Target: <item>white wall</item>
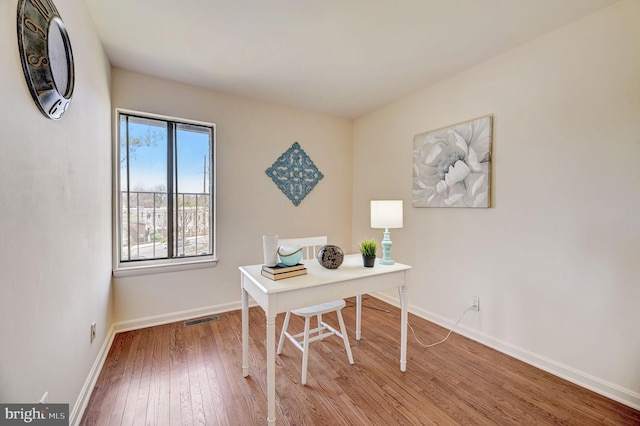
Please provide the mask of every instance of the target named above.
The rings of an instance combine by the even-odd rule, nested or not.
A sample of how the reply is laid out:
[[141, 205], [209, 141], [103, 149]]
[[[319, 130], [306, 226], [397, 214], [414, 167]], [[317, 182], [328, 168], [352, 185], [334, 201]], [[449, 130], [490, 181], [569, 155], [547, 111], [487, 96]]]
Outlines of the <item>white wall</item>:
[[[75, 63], [76, 80], [72, 103], [61, 121], [48, 120], [39, 112], [27, 88], [18, 53], [16, 22], [17, 1], [0, 1], [0, 92], [3, 98], [0, 107], [0, 299], [0, 402], [37, 402], [47, 390], [50, 402], [71, 404], [71, 411], [111, 326], [111, 204], [109, 67], [92, 26], [90, 17], [82, 0], [56, 0], [56, 5], [65, 23], [71, 40]], [[97, 339], [90, 344], [90, 324], [97, 321]]]
[[[262, 234], [275, 233], [284, 238], [302, 236], [327, 235], [330, 242], [346, 248], [351, 245], [351, 213], [352, 121], [345, 120], [245, 99], [118, 69], [112, 71], [112, 100], [114, 108], [123, 108], [214, 123], [217, 127], [217, 250], [219, 261], [216, 268], [114, 279], [115, 320], [124, 328], [165, 320], [173, 313], [175, 318], [208, 312], [239, 308], [240, 291], [238, 266], [262, 262]], [[325, 177], [297, 207], [292, 204], [264, 172], [275, 160], [297, 140]]]
[[[626, 0], [408, 97], [355, 121], [354, 135], [353, 243], [372, 235], [380, 239], [381, 232], [368, 228], [369, 199], [400, 198], [405, 202], [405, 228], [392, 231], [393, 257], [413, 265], [409, 300], [412, 311], [450, 327], [475, 296], [480, 296], [481, 312], [467, 314], [462, 331], [474, 338], [640, 408], [640, 261], [640, 167], [640, 1]], [[411, 207], [413, 135], [488, 114], [494, 114], [492, 209], [443, 209]]]

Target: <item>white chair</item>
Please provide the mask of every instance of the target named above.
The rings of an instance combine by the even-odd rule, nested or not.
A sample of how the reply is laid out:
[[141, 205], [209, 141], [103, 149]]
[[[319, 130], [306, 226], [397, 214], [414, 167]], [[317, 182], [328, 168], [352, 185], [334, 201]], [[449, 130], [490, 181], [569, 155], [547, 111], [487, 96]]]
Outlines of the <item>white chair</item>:
[[[341, 312], [341, 310], [346, 304], [344, 300], [338, 300], [289, 311], [286, 314], [277, 350], [277, 354], [281, 354], [286, 336], [303, 354], [302, 369], [302, 385], [306, 384], [309, 346], [310, 342], [321, 340], [335, 335], [343, 339], [348, 358], [350, 364], [354, 364], [354, 362], [346, 330]], [[327, 243], [327, 236], [315, 237], [291, 239], [283, 239], [279, 240], [279, 246], [288, 245], [299, 245], [303, 250], [303, 260], [315, 259], [318, 249]], [[293, 335], [288, 332], [290, 317], [292, 313], [305, 319], [304, 331]], [[322, 320], [322, 314], [336, 312], [340, 328], [340, 332]], [[310, 330], [310, 320], [313, 316], [317, 317], [318, 327]]]

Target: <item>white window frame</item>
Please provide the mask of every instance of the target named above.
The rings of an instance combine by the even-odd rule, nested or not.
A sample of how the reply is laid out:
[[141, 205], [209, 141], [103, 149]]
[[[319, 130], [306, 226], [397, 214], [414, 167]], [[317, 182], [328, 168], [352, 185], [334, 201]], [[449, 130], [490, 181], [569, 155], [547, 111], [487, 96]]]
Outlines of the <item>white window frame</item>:
[[[215, 123], [210, 123], [119, 108], [116, 107], [114, 117], [113, 160], [113, 213], [113, 250], [112, 254], [113, 264], [113, 276], [122, 277], [162, 273], [213, 267], [217, 264], [216, 238], [217, 234], [217, 186], [216, 182], [217, 168], [217, 142], [216, 127]], [[120, 174], [120, 114], [132, 115], [154, 119], [211, 127], [212, 132], [211, 185], [211, 213], [212, 254], [184, 258], [180, 257], [163, 259], [151, 259], [140, 262], [121, 262], [119, 253], [121, 236]]]

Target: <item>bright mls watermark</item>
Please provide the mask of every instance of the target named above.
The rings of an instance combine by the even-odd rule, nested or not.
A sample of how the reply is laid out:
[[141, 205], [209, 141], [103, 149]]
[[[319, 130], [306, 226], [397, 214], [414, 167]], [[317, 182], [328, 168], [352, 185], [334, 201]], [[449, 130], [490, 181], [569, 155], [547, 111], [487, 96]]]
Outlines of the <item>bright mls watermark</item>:
[[4, 404], [0, 403], [0, 426], [21, 425], [25, 424], [42, 426], [69, 426], [69, 404]]

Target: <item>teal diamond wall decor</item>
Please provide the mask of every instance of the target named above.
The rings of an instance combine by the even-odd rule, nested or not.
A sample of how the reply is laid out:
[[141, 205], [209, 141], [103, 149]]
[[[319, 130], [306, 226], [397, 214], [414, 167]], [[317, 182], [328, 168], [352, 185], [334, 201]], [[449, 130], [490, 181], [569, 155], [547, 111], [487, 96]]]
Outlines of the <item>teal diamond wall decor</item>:
[[324, 176], [318, 169], [310, 158], [296, 141], [294, 144], [275, 161], [265, 172], [288, 198], [297, 206], [311, 191], [315, 186]]

